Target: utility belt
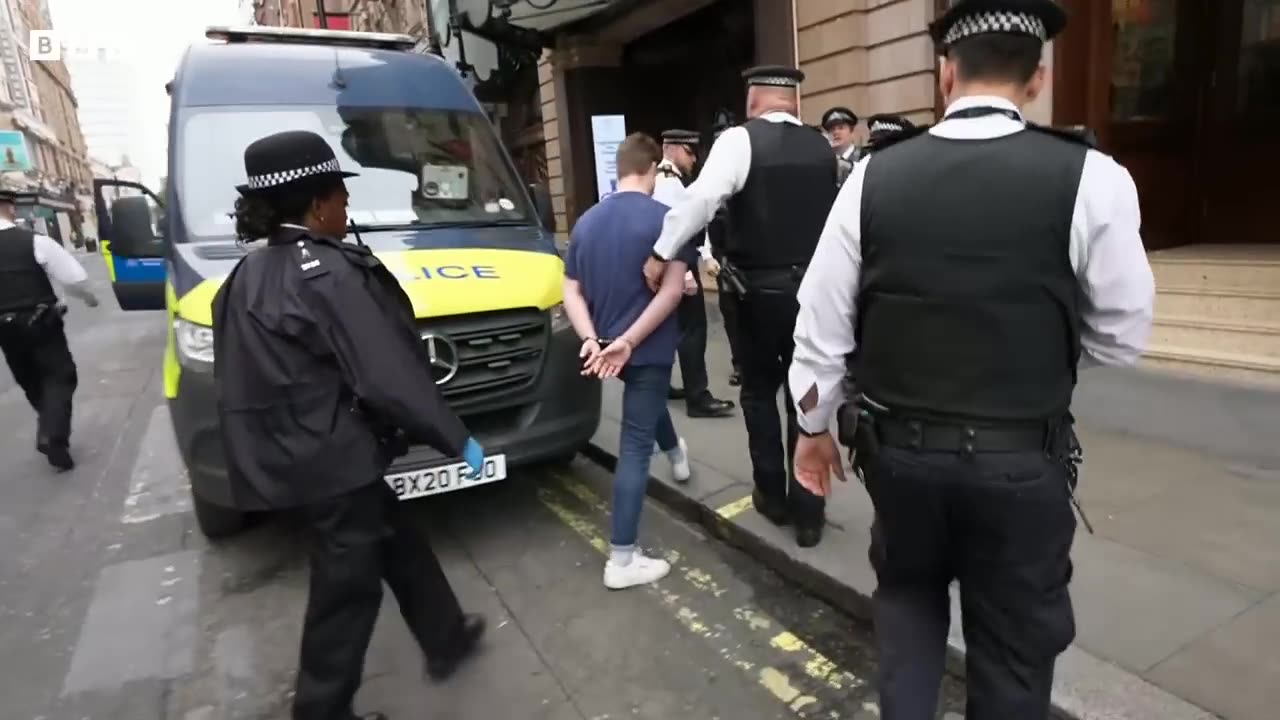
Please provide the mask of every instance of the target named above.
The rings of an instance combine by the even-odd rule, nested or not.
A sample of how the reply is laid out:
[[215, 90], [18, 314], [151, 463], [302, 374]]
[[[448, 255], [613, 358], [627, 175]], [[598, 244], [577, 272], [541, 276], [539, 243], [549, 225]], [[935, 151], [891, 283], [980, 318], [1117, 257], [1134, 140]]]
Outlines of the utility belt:
[[1074, 428], [1074, 417], [1068, 412], [1060, 417], [1044, 421], [1018, 422], [969, 421], [964, 419], [935, 419], [897, 413], [859, 393], [839, 409], [837, 437], [848, 448], [850, 463], [864, 483], [867, 469], [873, 465], [884, 446], [926, 452], [954, 453], [968, 458], [981, 453], [1041, 452], [1065, 467], [1071, 501], [1087, 530], [1094, 532], [1075, 495], [1083, 452]]
[[42, 303], [33, 307], [10, 311], [0, 312], [0, 328], [16, 328], [39, 329], [55, 326], [67, 312], [67, 306], [60, 303]]
[[727, 257], [721, 263], [720, 275], [724, 277], [727, 287], [741, 298], [751, 293], [772, 294], [793, 294], [797, 292], [808, 265], [792, 265], [764, 268], [743, 268]]

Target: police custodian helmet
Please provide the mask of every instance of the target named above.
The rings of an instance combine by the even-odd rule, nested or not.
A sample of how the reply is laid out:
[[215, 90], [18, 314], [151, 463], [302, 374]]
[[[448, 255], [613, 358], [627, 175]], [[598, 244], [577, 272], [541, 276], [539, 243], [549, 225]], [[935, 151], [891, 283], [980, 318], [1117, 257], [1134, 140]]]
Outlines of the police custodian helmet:
[[296, 130], [276, 133], [256, 140], [247, 147], [244, 153], [244, 161], [247, 178], [246, 184], [237, 186], [237, 190], [243, 194], [283, 187], [305, 179], [324, 177], [349, 178], [359, 174], [342, 170], [332, 148], [324, 138], [314, 132]]

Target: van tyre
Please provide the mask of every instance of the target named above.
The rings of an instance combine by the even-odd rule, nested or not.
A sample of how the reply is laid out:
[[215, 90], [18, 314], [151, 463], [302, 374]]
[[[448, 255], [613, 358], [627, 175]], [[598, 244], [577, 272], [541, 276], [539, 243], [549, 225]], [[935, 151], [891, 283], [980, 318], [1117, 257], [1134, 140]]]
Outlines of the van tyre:
[[215, 540], [229, 537], [237, 534], [242, 531], [248, 526], [249, 515], [244, 512], [212, 503], [193, 493], [193, 508], [198, 527], [203, 535], [210, 540]]

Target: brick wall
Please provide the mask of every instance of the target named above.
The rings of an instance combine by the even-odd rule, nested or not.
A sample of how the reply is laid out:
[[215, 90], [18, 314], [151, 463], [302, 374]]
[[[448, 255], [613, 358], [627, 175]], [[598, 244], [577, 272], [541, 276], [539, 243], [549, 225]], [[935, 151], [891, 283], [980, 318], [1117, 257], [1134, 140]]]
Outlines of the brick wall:
[[553, 204], [556, 216], [557, 238], [561, 243], [567, 242], [569, 225], [566, 209], [567, 205], [561, 141], [561, 126], [557, 101], [555, 77], [551, 60], [551, 53], [547, 50], [538, 63], [539, 97], [542, 107], [542, 113], [548, 180]]
[[935, 120], [936, 54], [927, 32], [927, 24], [934, 16], [934, 0], [795, 0], [798, 60], [807, 77], [803, 87], [802, 110], [806, 122], [817, 124], [825, 110], [836, 105], [847, 106], [864, 118], [876, 113], [899, 113], [918, 123], [931, 123]]

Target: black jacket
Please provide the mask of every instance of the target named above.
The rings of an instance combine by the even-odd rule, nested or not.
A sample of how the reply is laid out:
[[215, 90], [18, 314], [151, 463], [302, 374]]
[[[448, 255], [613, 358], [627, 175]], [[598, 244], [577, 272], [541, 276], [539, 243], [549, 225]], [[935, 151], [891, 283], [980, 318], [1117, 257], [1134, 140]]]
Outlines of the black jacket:
[[469, 433], [438, 391], [416, 327], [412, 305], [395, 278], [367, 248], [285, 228], [264, 247], [250, 252], [237, 266], [214, 299], [215, 376], [222, 433], [235, 503], [242, 510], [287, 508], [323, 500], [379, 481], [393, 457], [403, 451], [404, 441], [429, 445], [449, 456], [459, 457]]

